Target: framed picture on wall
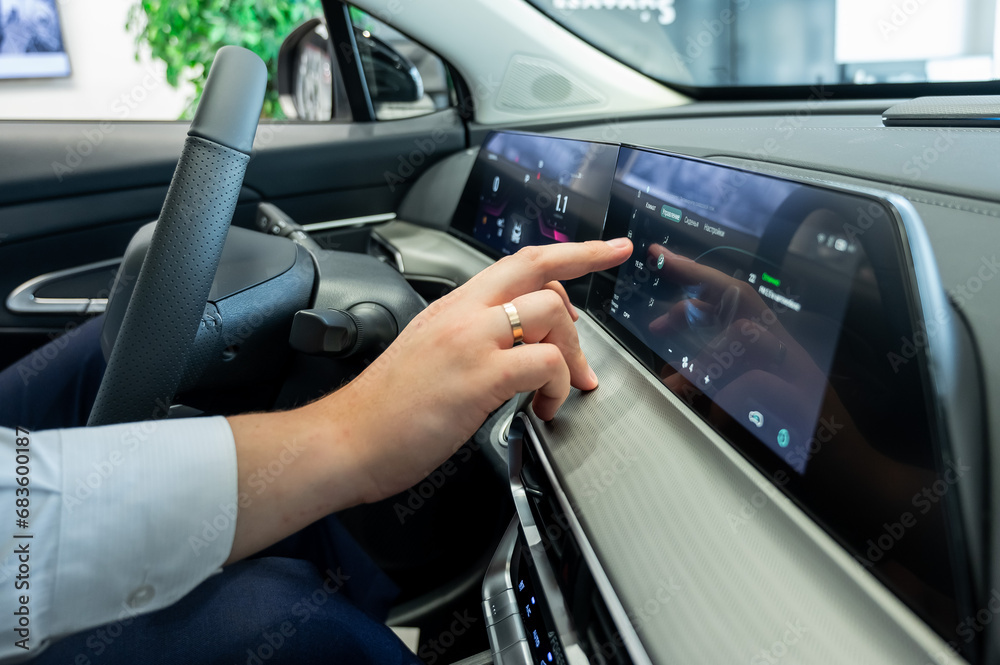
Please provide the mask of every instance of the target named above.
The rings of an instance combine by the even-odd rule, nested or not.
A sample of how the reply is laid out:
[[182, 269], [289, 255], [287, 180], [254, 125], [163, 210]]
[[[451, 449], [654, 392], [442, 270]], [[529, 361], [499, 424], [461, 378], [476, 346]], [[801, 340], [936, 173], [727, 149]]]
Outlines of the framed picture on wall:
[[64, 44], [56, 0], [0, 0], [0, 79], [46, 78], [67, 77], [71, 72], [69, 60]]

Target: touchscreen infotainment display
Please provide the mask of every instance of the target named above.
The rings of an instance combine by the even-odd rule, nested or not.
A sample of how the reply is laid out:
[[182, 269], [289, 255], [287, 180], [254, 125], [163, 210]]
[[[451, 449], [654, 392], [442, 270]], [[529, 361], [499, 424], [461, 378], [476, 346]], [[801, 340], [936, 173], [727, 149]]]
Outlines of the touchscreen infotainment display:
[[[924, 348], [918, 341], [927, 337], [899, 212], [881, 198], [768, 176], [695, 159], [623, 146], [619, 154], [603, 238], [630, 237], [635, 248], [629, 260], [614, 270], [595, 274], [587, 302], [588, 311], [674, 393], [845, 545], [863, 565], [879, 575], [947, 639], [961, 643], [956, 632], [968, 578], [965, 558], [951, 550], [960, 524], [954, 492], [930, 490], [950, 487], [964, 471], [941, 453], [945, 434], [935, 418]], [[757, 509], [752, 506], [727, 518], [735, 531]]]
[[[808, 460], [808, 447], [826, 391], [826, 381], [859, 258], [858, 245], [838, 224], [835, 211], [847, 203], [827, 191], [804, 189], [795, 183], [752, 175], [639, 150], [623, 149], [614, 195], [615, 221], [626, 220], [635, 249], [632, 259], [619, 269], [618, 282], [628, 287], [613, 295], [608, 313], [663, 359], [682, 381], [693, 384], [795, 470], [803, 473]], [[816, 230], [807, 238], [797, 232], [803, 224]]]
[[524, 246], [596, 239], [600, 237], [617, 158], [618, 146], [598, 143], [508, 132], [494, 132], [484, 141], [453, 219], [453, 229], [471, 238], [490, 254], [497, 257], [513, 253]]

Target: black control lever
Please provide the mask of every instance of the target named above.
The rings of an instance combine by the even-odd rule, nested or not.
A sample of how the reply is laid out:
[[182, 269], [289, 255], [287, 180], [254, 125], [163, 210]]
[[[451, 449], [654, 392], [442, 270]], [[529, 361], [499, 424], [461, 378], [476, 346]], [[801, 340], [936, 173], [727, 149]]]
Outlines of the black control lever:
[[292, 348], [303, 353], [334, 358], [344, 358], [389, 345], [398, 336], [398, 327], [394, 318], [386, 308], [374, 303], [367, 302], [354, 305], [347, 310], [327, 309], [314, 309], [300, 310], [295, 314], [288, 342]]
[[264, 233], [281, 237], [286, 237], [298, 243], [314, 254], [322, 250], [321, 246], [306, 232], [304, 228], [278, 207], [269, 203], [259, 203], [257, 211], [256, 226], [258, 230]]

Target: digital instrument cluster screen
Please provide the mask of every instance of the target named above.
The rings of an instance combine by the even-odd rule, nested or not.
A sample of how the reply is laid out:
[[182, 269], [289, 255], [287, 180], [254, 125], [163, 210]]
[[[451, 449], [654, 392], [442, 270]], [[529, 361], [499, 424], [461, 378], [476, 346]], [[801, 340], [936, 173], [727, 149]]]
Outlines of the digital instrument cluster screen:
[[507, 132], [494, 132], [484, 141], [453, 219], [453, 229], [475, 240], [478, 245], [496, 257], [511, 254], [525, 246], [598, 239], [601, 234], [619, 147], [614, 145]]
[[[956, 580], [967, 579], [963, 561], [948, 550], [960, 523], [954, 498], [928, 497], [925, 488], [944, 485], [960, 471], [948, 468], [938, 447], [941, 430], [932, 409], [926, 358], [915, 344], [923, 330], [915, 279], [898, 212], [882, 199], [763, 175], [695, 159], [623, 146], [619, 154], [603, 238], [630, 237], [635, 247], [630, 259], [616, 269], [594, 275], [587, 310], [673, 392], [844, 544], [862, 564], [876, 572], [948, 639], [954, 638], [960, 615]], [[734, 516], [731, 526], [738, 529], [745, 515]]]

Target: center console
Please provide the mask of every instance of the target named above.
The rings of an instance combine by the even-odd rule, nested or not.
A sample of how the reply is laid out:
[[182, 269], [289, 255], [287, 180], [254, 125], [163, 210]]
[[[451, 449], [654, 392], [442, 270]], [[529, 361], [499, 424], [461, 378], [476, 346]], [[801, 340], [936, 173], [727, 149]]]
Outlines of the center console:
[[[852, 639], [882, 624], [883, 644], [895, 643], [898, 653], [924, 653], [935, 638], [949, 642], [953, 653], [973, 654], [977, 645], [960, 633], [961, 618], [978, 606], [983, 585], [981, 392], [968, 333], [947, 302], [920, 220], [907, 200], [877, 191], [787, 179], [664, 152], [501, 132], [487, 137], [452, 228], [498, 258], [526, 244], [628, 236], [635, 250], [624, 264], [575, 285], [574, 300], [587, 313], [580, 323], [581, 341], [603, 383], [593, 394], [573, 394], [553, 424], [540, 423], [527, 412], [515, 417], [508, 437], [509, 477], [517, 512], [483, 585], [484, 611], [496, 663], [642, 663], [690, 653], [689, 616], [713, 611], [765, 632], [790, 607], [818, 622], [841, 603], [853, 608], [879, 597], [840, 628]], [[671, 601], [683, 583], [664, 582], [663, 571], [686, 575], [688, 598], [684, 614]], [[770, 600], [755, 610], [725, 596], [738, 588]], [[769, 592], [755, 584], [773, 576], [787, 578], [787, 588]], [[814, 609], [799, 604], [806, 589], [826, 590]], [[897, 602], [916, 622], [888, 621]], [[719, 655], [743, 657], [731, 645], [711, 644]]]

